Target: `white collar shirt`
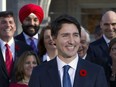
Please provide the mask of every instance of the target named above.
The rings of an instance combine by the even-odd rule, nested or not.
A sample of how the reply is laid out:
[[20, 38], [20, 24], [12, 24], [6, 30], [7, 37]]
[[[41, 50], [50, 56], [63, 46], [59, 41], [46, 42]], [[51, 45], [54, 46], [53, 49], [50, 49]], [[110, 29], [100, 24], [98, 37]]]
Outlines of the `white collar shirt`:
[[67, 64], [64, 62], [57, 56], [57, 60], [58, 68], [59, 73], [61, 82], [61, 87], [63, 87], [63, 82], [62, 84], [63, 76], [63, 66], [65, 65], [69, 65], [71, 67], [68, 72], [69, 72], [70, 77], [72, 86], [74, 82], [74, 79], [76, 71], [78, 60], [79, 59], [78, 56], [78, 54], [75, 59], [68, 64]]
[[44, 55], [43, 56], [43, 61], [50, 61], [50, 58], [47, 53]]
[[[15, 42], [13, 37], [7, 44], [10, 46], [10, 49], [12, 53], [13, 59], [14, 61], [15, 53]], [[5, 42], [1, 39], [0, 40], [0, 46], [2, 50], [1, 50], [3, 55], [4, 61], [6, 61], [5, 54], [6, 48], [5, 44], [7, 43]]]
[[105, 41], [109, 47], [110, 40], [103, 34], [103, 39], [104, 37]]

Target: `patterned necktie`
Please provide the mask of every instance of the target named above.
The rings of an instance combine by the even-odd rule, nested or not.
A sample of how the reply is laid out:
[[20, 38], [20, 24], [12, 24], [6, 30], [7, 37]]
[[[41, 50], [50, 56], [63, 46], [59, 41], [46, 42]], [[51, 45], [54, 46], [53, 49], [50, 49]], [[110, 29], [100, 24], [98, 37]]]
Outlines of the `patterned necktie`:
[[6, 58], [6, 68], [8, 72], [9, 77], [10, 76], [13, 65], [13, 61], [12, 54], [10, 50], [10, 48], [8, 44], [5, 44], [6, 48], [5, 56]]
[[64, 69], [63, 76], [63, 87], [72, 87], [70, 77], [68, 71], [70, 67], [69, 65], [66, 65], [62, 68]]
[[35, 53], [37, 53], [37, 51], [33, 38], [30, 38], [30, 45]]

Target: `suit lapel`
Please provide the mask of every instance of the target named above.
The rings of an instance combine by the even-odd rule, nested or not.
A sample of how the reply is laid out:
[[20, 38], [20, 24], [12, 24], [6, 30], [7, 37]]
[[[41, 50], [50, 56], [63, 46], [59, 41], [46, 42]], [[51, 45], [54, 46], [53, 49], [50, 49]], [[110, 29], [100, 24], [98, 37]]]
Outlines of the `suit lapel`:
[[76, 71], [75, 76], [73, 87], [86, 87], [86, 84], [85, 84], [87, 81], [88, 80], [86, 76], [81, 76], [80, 73], [81, 70], [88, 70], [85, 68], [84, 61], [83, 63], [84, 59], [83, 61], [80, 57], [78, 62]]
[[51, 82], [54, 82], [52, 84], [53, 86], [51, 87], [61, 87], [60, 78], [59, 74], [58, 69], [56, 58], [54, 59], [53, 59], [50, 67], [48, 71], [48, 72], [50, 76]]
[[0, 50], [0, 67], [2, 71], [3, 73], [4, 71], [4, 73], [8, 78], [8, 74], [6, 68], [6, 67], [3, 56], [1, 49]]
[[104, 39], [103, 36], [100, 41], [101, 45], [100, 43], [100, 48], [104, 51], [107, 56], [108, 53], [108, 48], [107, 44]]

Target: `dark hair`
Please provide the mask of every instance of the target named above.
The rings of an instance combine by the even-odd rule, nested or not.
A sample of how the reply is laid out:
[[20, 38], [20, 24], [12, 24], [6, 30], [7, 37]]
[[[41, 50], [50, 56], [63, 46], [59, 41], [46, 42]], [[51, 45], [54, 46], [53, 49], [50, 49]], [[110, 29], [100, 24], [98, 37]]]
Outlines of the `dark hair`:
[[109, 53], [111, 50], [113, 45], [116, 44], [116, 38], [114, 38], [110, 41], [109, 46]]
[[13, 12], [11, 11], [1, 11], [0, 13], [0, 17], [14, 17]]
[[42, 57], [47, 51], [45, 47], [44, 40], [44, 34], [46, 30], [51, 30], [51, 26], [49, 25], [45, 27], [44, 27], [41, 32], [40, 34], [38, 47], [39, 51], [39, 58], [43, 58]]
[[15, 76], [16, 82], [21, 81], [23, 78], [24, 80], [24, 62], [26, 61], [27, 57], [31, 55], [35, 56], [37, 63], [38, 66], [40, 63], [40, 61], [37, 55], [35, 55], [37, 54], [32, 51], [25, 51], [18, 59], [15, 69]]
[[51, 24], [51, 32], [52, 36], [57, 37], [58, 33], [58, 31], [62, 28], [62, 24], [67, 23], [71, 24], [71, 23], [75, 24], [79, 32], [80, 37], [81, 35], [81, 28], [79, 23], [76, 19], [76, 18], [73, 17], [66, 14], [64, 15], [62, 15], [55, 19]]

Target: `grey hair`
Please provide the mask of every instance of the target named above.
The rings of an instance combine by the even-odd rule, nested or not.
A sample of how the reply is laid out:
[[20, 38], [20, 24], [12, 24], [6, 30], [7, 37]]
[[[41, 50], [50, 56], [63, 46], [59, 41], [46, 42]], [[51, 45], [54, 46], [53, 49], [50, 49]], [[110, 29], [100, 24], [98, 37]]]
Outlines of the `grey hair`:
[[89, 31], [85, 29], [85, 28], [81, 26], [81, 33], [82, 31], [85, 35], [86, 33], [86, 38], [87, 38], [86, 40], [89, 44], [91, 40], [90, 39]]

